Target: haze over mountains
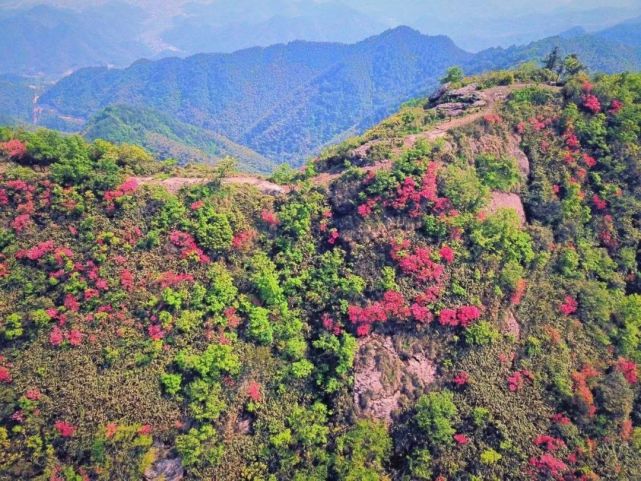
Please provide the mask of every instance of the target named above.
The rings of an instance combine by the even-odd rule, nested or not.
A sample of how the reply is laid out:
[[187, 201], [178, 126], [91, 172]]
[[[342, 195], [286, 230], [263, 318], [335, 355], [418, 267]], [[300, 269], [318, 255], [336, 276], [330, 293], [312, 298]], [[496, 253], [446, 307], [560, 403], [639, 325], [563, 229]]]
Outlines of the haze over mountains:
[[230, 52], [243, 48], [297, 40], [355, 42], [397, 26], [406, 25], [432, 35], [446, 34], [465, 50], [476, 51], [491, 47], [522, 44], [581, 26], [592, 33], [641, 14], [641, 2], [637, 0], [594, 0], [578, 3], [574, 1], [541, 1], [534, 5], [524, 0], [509, 2], [431, 1], [405, 0], [401, 2], [350, 0], [266, 0], [259, 2], [248, 0], [171, 0], [162, 2], [162, 8], [158, 8], [158, 3], [145, 0], [39, 0], [6, 0], [0, 3], [0, 72], [45, 76], [53, 79], [80, 67], [104, 65], [125, 66], [140, 57], [156, 58], [169, 55], [187, 56], [198, 53]]

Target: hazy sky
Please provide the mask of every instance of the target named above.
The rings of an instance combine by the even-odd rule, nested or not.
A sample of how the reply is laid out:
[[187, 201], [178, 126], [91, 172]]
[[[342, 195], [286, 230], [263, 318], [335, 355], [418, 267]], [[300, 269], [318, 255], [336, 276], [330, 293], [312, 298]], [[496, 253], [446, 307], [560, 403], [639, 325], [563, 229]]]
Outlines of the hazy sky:
[[[325, 3], [347, 6], [371, 18], [373, 24], [387, 26], [408, 25], [428, 34], [445, 34], [451, 36], [460, 46], [469, 50], [476, 50], [492, 46], [506, 46], [517, 43], [522, 43], [559, 33], [576, 26], [582, 26], [589, 30], [599, 30], [631, 17], [641, 15], [641, 0], [422, 0], [116, 0], [142, 7], [150, 12], [151, 17], [147, 24], [148, 31], [142, 35], [158, 37], [178, 19], [184, 18], [185, 5], [197, 3], [221, 6], [217, 21], [222, 19], [232, 25], [251, 22], [252, 12], [260, 11], [262, 15], [276, 16], [293, 10], [302, 16], [313, 10], [314, 4]], [[81, 8], [114, 0], [0, 0], [0, 7], [11, 7], [43, 4]], [[249, 5], [245, 10], [238, 5]]]

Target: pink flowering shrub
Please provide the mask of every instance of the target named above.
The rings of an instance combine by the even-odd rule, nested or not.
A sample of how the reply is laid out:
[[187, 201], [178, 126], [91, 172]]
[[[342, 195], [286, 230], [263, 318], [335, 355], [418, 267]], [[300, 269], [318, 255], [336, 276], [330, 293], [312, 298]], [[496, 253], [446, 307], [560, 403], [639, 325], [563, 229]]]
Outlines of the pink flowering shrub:
[[69, 438], [74, 435], [76, 431], [76, 427], [69, 423], [65, 421], [57, 421], [54, 425], [54, 427], [60, 436], [64, 438]]
[[19, 160], [24, 157], [27, 153], [27, 149], [24, 143], [17, 139], [13, 139], [6, 142], [0, 143], [0, 151], [4, 154], [11, 159]]
[[566, 296], [563, 303], [560, 305], [559, 310], [563, 315], [568, 316], [575, 313], [578, 308], [578, 304], [576, 300], [570, 296]]

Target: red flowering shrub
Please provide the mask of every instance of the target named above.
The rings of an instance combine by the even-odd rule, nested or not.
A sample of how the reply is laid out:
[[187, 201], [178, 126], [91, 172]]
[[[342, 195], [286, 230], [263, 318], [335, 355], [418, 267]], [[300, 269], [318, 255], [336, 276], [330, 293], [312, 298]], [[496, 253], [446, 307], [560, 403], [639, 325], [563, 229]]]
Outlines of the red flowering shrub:
[[582, 97], [582, 106], [593, 114], [595, 114], [601, 111], [601, 104], [599, 100], [595, 95], [591, 94], [587, 94]]
[[62, 332], [58, 326], [54, 326], [51, 332], [50, 331], [49, 340], [50, 344], [56, 347], [61, 345], [64, 340], [64, 336]]
[[568, 316], [576, 312], [578, 308], [578, 304], [576, 300], [570, 296], [566, 296], [563, 303], [560, 306], [559, 310], [563, 315]]
[[190, 209], [194, 211], [198, 210], [205, 206], [205, 202], [202, 200], [198, 200], [200, 201], [196, 201], [191, 204], [190, 205]]
[[122, 269], [119, 275], [120, 279], [120, 283], [123, 289], [127, 291], [131, 291], [134, 286], [134, 280], [133, 273], [126, 269]]
[[153, 325], [149, 325], [148, 329], [148, 333], [151, 338], [152, 339], [156, 341], [163, 339], [165, 337], [165, 333], [159, 325], [151, 324]]
[[13, 383], [12, 382], [12, 376], [10, 370], [5, 366], [0, 366], [0, 383], [7, 384]]
[[581, 157], [583, 161], [588, 168], [592, 168], [596, 166], [597, 164], [597, 160], [593, 157], [586, 153], [583, 153]]
[[483, 119], [485, 123], [489, 125], [493, 125], [498, 124], [502, 122], [502, 120], [500, 116], [494, 113], [490, 113], [485, 115], [484, 115]]
[[31, 401], [39, 401], [42, 395], [41, 393], [38, 389], [34, 388], [26, 391], [25, 394], [26, 399], [27, 399]]
[[330, 316], [326, 312], [322, 317], [322, 324], [325, 329], [333, 334], [337, 336], [342, 334], [343, 330], [341, 326]]
[[510, 301], [511, 305], [516, 306], [520, 305], [525, 294], [527, 287], [527, 281], [522, 278], [517, 281], [516, 286], [511, 296]]
[[165, 272], [160, 274], [157, 281], [161, 288], [164, 289], [168, 287], [172, 287], [187, 282], [194, 282], [194, 277], [190, 274], [179, 274], [172, 272]]
[[55, 248], [54, 242], [51, 240], [43, 242], [32, 248], [27, 250], [19, 250], [16, 254], [16, 259], [25, 259], [33, 261], [38, 261], [46, 255], [52, 252]]
[[517, 371], [513, 372], [508, 378], [508, 387], [511, 392], [515, 392], [522, 388], [526, 380], [532, 381], [534, 378], [533, 374], [529, 371], [524, 369]]
[[424, 324], [432, 322], [434, 316], [430, 309], [416, 302], [410, 306], [410, 311], [413, 318], [417, 321]]
[[251, 229], [247, 229], [239, 232], [235, 234], [232, 240], [232, 248], [236, 250], [244, 251], [248, 249], [255, 238], [257, 234], [255, 230]]
[[479, 308], [475, 306], [462, 306], [455, 309], [450, 309], [446, 308], [441, 310], [439, 314], [439, 323], [443, 326], [448, 326], [455, 327], [460, 326], [466, 328], [474, 321], [479, 319], [481, 315], [481, 312]]
[[17, 233], [24, 231], [32, 222], [30, 215], [26, 214], [23, 214], [16, 217], [11, 223], [11, 228]]
[[616, 363], [616, 369], [623, 374], [628, 383], [632, 385], [637, 383], [638, 379], [638, 368], [636, 363], [621, 356]]
[[78, 312], [80, 307], [80, 305], [75, 297], [71, 294], [67, 294], [64, 299], [64, 305], [69, 311], [74, 312]]
[[4, 263], [0, 263], [0, 279], [1, 279], [8, 276], [9, 274], [9, 270], [8, 266]]
[[459, 445], [465, 445], [469, 444], [470, 440], [466, 435], [458, 433], [458, 434], [453, 435], [453, 438], [455, 442]]
[[535, 445], [540, 447], [543, 446], [545, 450], [550, 452], [555, 451], [566, 446], [564, 440], [547, 435], [540, 435], [535, 438], [534, 443]]
[[151, 434], [153, 430], [151, 425], [147, 424], [144, 424], [138, 428], [137, 433], [142, 436], [147, 436]]
[[73, 329], [67, 334], [67, 339], [70, 345], [74, 346], [78, 346], [82, 344], [82, 341], [83, 335], [80, 331]]
[[444, 267], [431, 259], [431, 250], [426, 247], [419, 247], [412, 250], [409, 241], [405, 240], [403, 241], [392, 243], [391, 254], [392, 259], [396, 261], [399, 267], [404, 274], [409, 275], [422, 282], [431, 281], [438, 281], [442, 276], [444, 272]]
[[449, 264], [453, 263], [455, 258], [454, 250], [448, 246], [444, 246], [439, 250], [439, 254], [442, 260], [443, 260]]
[[608, 204], [606, 200], [602, 199], [596, 194], [594, 194], [592, 199], [593, 203], [594, 204], [596, 209], [599, 210], [603, 211], [603, 210], [607, 209]]
[[279, 225], [280, 221], [278, 217], [273, 211], [267, 210], [266, 209], [261, 212], [261, 217], [262, 221], [266, 223], [269, 226], [274, 227], [278, 225]]
[[248, 383], [247, 389], [247, 394], [251, 401], [256, 402], [260, 402], [262, 399], [262, 388], [260, 384], [253, 380]]
[[469, 374], [465, 371], [461, 371], [456, 374], [456, 375], [452, 380], [453, 383], [458, 386], [463, 386], [469, 383]]
[[170, 242], [175, 246], [181, 248], [181, 254], [182, 258], [187, 258], [193, 256], [197, 257], [200, 263], [206, 264], [210, 262], [210, 259], [196, 243], [193, 237], [188, 233], [175, 230], [170, 233], [169, 238]]
[[561, 460], [548, 453], [545, 453], [538, 457], [530, 459], [529, 464], [539, 472], [543, 476], [549, 476], [555, 479], [561, 479], [561, 477], [568, 469], [567, 465]]
[[618, 114], [623, 107], [623, 102], [617, 99], [613, 99], [610, 104], [609, 113], [614, 114], [614, 115]]
[[0, 143], [0, 149], [5, 155], [11, 159], [15, 159], [17, 160], [23, 158], [27, 153], [27, 149], [24, 143], [17, 139], [13, 139], [6, 142]]
[[138, 183], [136, 179], [131, 178], [127, 180], [114, 190], [105, 192], [104, 199], [107, 203], [109, 209], [114, 207], [114, 201], [126, 195], [131, 194], [136, 191], [138, 187]]
[[331, 245], [335, 245], [338, 240], [340, 236], [339, 231], [335, 228], [334, 228], [329, 231], [329, 234], [327, 242]]
[[61, 437], [68, 438], [74, 435], [76, 431], [76, 427], [69, 423], [64, 421], [58, 421], [54, 424], [54, 428], [58, 431], [58, 433]]

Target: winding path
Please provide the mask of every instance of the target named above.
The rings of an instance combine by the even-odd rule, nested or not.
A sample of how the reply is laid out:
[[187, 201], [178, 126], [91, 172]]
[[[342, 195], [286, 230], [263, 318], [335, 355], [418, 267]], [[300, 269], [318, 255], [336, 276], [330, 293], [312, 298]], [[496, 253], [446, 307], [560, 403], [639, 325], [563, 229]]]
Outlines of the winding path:
[[[412, 148], [420, 140], [433, 141], [446, 136], [451, 130], [468, 125], [480, 120], [486, 115], [497, 112], [496, 105], [505, 100], [512, 92], [534, 85], [557, 93], [561, 88], [544, 84], [519, 83], [506, 86], [499, 86], [476, 91], [479, 98], [485, 105], [470, 112], [457, 116], [436, 124], [426, 131], [406, 136], [402, 139], [402, 148], [397, 148], [398, 151]], [[232, 185], [252, 185], [265, 194], [272, 195], [278, 195], [290, 192], [294, 187], [287, 185], [279, 185], [268, 181], [263, 178], [249, 175], [235, 175], [222, 179], [223, 184]], [[189, 185], [201, 185], [210, 182], [212, 178], [192, 177], [175, 177], [164, 179], [158, 179], [151, 177], [137, 177], [136, 180], [142, 185], [163, 185], [171, 192], [177, 192], [183, 187]], [[341, 176], [343, 172], [323, 172], [312, 178], [315, 185], [328, 186], [332, 181]], [[386, 159], [362, 168], [367, 172], [391, 168], [392, 160]], [[369, 149], [383, 140], [376, 139], [368, 142], [356, 148], [352, 152], [364, 157]]]

